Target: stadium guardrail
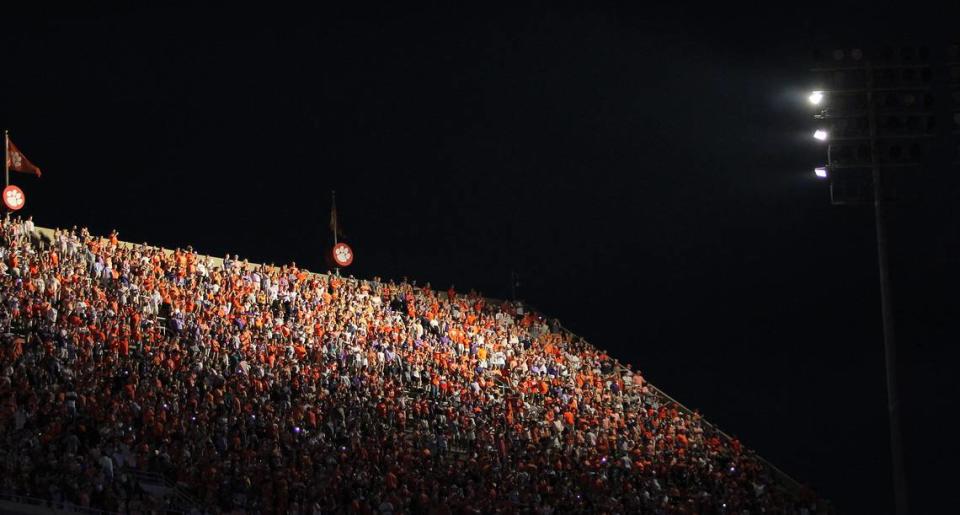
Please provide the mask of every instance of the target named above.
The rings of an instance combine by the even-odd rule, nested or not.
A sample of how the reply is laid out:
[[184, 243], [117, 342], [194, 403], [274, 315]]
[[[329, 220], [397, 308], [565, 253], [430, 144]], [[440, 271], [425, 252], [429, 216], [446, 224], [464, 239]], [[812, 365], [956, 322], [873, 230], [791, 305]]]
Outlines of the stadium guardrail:
[[[651, 383], [645, 381], [645, 385], [655, 392], [657, 395], [676, 405], [680, 411], [689, 416], [697, 415], [700, 419], [702, 423], [729, 441], [732, 441], [734, 438], [709, 421], [703, 414], [693, 411]], [[758, 461], [771, 471], [784, 486], [788, 487], [791, 493], [798, 494], [806, 493], [809, 489], [755, 452], [750, 451], [752, 457]], [[582, 340], [592, 346], [587, 340], [577, 335], [563, 326], [558, 323], [563, 331]], [[633, 374], [633, 371], [618, 363], [620, 374], [627, 373]], [[531, 306], [527, 305], [532, 309], [537, 310]]]
[[0, 513], [11, 510], [17, 506], [13, 507], [4, 508], [1, 503], [6, 502], [22, 506], [23, 511], [28, 512], [27, 507], [36, 508], [47, 512], [51, 511], [61, 513], [76, 513], [92, 515], [120, 515], [116, 512], [113, 512], [86, 507], [67, 502], [44, 499], [7, 492], [0, 492]]

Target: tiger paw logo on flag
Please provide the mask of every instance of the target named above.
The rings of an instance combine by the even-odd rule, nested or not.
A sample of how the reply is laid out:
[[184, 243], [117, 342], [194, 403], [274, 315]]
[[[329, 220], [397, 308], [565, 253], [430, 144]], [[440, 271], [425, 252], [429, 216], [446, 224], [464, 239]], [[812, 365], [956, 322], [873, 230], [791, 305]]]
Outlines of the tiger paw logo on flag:
[[13, 143], [8, 137], [7, 140], [7, 153], [6, 164], [8, 169], [16, 172], [33, 174], [40, 178], [41, 172], [40, 168], [31, 163]]

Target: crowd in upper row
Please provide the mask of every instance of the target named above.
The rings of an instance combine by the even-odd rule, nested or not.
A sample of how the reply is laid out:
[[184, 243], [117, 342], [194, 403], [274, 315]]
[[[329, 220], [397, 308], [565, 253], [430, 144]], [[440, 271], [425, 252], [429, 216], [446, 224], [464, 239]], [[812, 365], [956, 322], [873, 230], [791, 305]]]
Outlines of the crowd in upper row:
[[297, 513], [825, 513], [827, 509], [810, 494], [785, 488], [751, 452], [665, 399], [610, 356], [516, 303], [494, 303], [474, 294], [436, 291], [403, 283], [358, 280], [310, 273], [292, 264], [280, 267], [253, 265], [228, 256], [219, 262], [187, 248], [170, 251], [91, 236], [85, 229], [57, 230], [51, 239], [40, 237], [31, 221], [7, 218], [0, 231], [0, 490], [119, 512], [145, 512], [162, 508], [131, 479], [130, 470], [159, 473], [191, 494], [204, 512]]

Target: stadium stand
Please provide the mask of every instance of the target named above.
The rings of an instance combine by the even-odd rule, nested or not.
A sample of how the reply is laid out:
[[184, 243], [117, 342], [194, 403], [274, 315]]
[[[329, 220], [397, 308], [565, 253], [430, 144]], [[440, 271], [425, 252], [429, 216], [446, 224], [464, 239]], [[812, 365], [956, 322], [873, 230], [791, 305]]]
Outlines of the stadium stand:
[[229, 256], [216, 260], [187, 249], [167, 250], [92, 236], [86, 229], [40, 230], [31, 221], [7, 217], [0, 228], [0, 502], [49, 506], [62, 511], [253, 513], [829, 513], [829, 505], [645, 381], [642, 375], [523, 305], [389, 281], [363, 280], [311, 273], [292, 264], [279, 267], [256, 265]]

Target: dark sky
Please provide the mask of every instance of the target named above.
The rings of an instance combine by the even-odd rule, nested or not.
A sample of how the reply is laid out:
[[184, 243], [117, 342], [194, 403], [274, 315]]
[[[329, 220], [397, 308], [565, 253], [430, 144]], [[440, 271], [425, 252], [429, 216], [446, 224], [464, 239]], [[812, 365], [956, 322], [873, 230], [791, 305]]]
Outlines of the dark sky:
[[[264, 3], [255, 9], [217, 8], [44, 11], [7, 11], [3, 21], [0, 121], [23, 152], [45, 171], [43, 178], [13, 177], [28, 195], [26, 212], [46, 226], [86, 225], [99, 234], [118, 228], [122, 238], [276, 263], [292, 261], [316, 270], [325, 269], [331, 189], [336, 189], [341, 222], [357, 257], [349, 272], [361, 277], [401, 278], [509, 297], [511, 269], [521, 275], [520, 297], [645, 373], [648, 379], [850, 513], [888, 513], [892, 504], [875, 240], [871, 208], [830, 207], [826, 185], [813, 179], [811, 169], [825, 160], [824, 149], [809, 137], [815, 125], [804, 99], [811, 80], [811, 49], [885, 41], [940, 44], [947, 29], [944, 12], [922, 8], [775, 6], [758, 9], [562, 8], [546, 3], [504, 9], [379, 8], [297, 11]], [[934, 513], [956, 477], [943, 472], [958, 453], [945, 413], [956, 409], [957, 260], [956, 167], [939, 166], [908, 181], [916, 193], [896, 207], [891, 227], [910, 484], [915, 513]]]

